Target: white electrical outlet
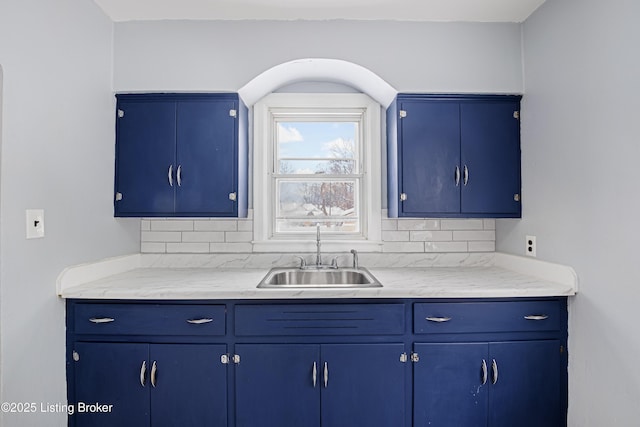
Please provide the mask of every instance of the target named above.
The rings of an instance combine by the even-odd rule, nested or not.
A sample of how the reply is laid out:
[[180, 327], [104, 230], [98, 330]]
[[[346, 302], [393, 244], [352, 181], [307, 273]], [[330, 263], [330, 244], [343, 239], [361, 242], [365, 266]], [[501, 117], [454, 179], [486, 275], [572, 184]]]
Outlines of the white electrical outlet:
[[26, 238], [29, 239], [39, 238], [43, 238], [45, 234], [44, 225], [44, 209], [26, 209]]
[[536, 251], [536, 236], [532, 236], [528, 235], [525, 238], [525, 254], [532, 257], [536, 257], [537, 256]]

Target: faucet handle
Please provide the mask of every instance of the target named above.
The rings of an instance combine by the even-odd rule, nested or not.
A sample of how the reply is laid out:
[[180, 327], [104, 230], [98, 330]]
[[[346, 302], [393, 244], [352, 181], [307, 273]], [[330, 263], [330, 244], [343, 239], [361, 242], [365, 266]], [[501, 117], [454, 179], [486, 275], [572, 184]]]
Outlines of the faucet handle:
[[336, 256], [332, 258], [331, 263], [331, 268], [337, 269], [339, 268], [338, 265], [337, 261], [340, 256]]
[[300, 259], [300, 267], [298, 268], [302, 269], [306, 268], [306, 260], [301, 256], [294, 255], [296, 256], [294, 257]]

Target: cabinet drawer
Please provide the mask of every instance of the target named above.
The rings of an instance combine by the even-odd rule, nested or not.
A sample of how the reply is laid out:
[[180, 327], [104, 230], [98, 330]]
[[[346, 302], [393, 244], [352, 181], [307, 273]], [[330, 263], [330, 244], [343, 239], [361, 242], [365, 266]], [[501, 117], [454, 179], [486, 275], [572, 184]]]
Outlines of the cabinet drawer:
[[74, 312], [74, 326], [76, 334], [143, 335], [225, 335], [225, 305], [192, 305], [146, 304], [76, 304]]
[[404, 333], [404, 304], [283, 304], [279, 305], [238, 305], [235, 309], [235, 333], [239, 336], [268, 336], [303, 335], [307, 336], [332, 335], [399, 335]]
[[559, 301], [525, 301], [519, 302], [421, 303], [414, 304], [414, 333], [419, 334], [454, 333], [526, 332], [535, 331], [554, 331], [559, 329], [561, 321], [560, 311], [562, 306]]

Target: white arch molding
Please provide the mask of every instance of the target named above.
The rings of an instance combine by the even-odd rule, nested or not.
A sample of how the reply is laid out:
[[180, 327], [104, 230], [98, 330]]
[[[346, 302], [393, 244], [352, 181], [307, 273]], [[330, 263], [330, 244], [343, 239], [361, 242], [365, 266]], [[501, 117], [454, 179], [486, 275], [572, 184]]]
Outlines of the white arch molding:
[[397, 90], [376, 74], [364, 67], [344, 60], [317, 58], [305, 58], [291, 61], [274, 66], [260, 74], [237, 91], [247, 106], [251, 106], [266, 95], [283, 86], [304, 81], [331, 82], [343, 84], [354, 88], [368, 95], [386, 109], [396, 96]]

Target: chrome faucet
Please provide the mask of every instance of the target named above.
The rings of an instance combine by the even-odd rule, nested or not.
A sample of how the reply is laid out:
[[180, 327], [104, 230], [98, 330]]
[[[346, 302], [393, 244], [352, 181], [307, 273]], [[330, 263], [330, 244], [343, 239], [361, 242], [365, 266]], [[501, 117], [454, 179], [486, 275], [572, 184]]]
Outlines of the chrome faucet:
[[316, 266], [319, 267], [322, 265], [321, 256], [321, 251], [320, 230], [320, 224], [317, 224], [317, 239], [316, 246], [317, 244], [316, 259]]

